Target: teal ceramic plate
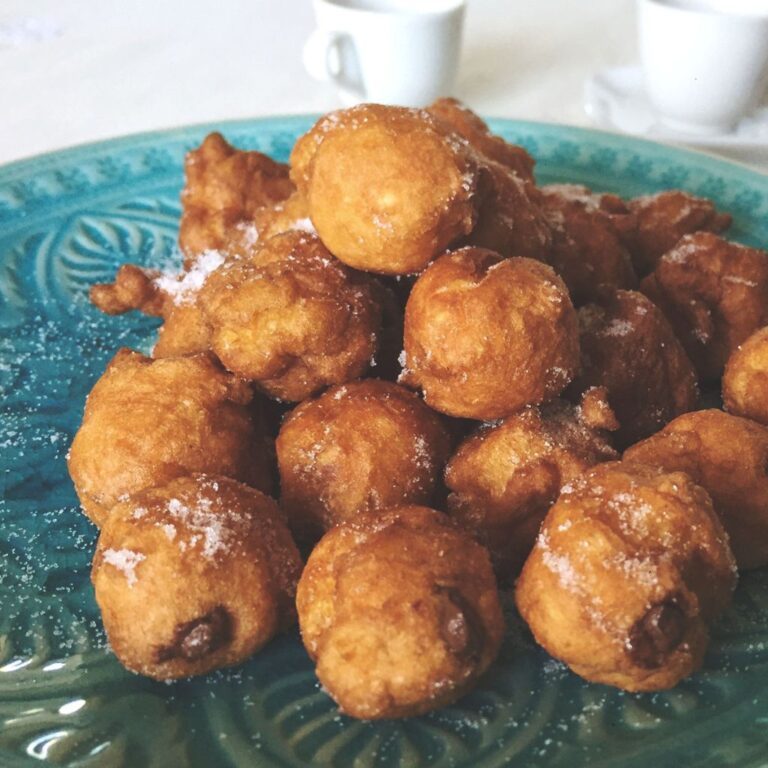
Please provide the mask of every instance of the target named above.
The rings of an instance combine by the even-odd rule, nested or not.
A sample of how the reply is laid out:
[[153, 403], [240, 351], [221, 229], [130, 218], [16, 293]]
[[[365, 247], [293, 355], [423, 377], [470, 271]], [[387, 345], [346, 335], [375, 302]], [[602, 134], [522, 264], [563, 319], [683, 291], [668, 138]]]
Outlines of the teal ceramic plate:
[[[205, 126], [114, 140], [24, 161], [0, 169], [0, 434], [0, 767], [38, 765], [162, 767], [317, 766], [563, 767], [768, 766], [768, 571], [744, 576], [733, 608], [717, 626], [703, 671], [670, 692], [637, 696], [582, 682], [539, 649], [510, 609], [510, 630], [500, 658], [479, 688], [453, 706], [414, 720], [360, 723], [340, 715], [318, 684], [296, 633], [280, 638], [242, 668], [166, 686], [124, 672], [107, 647], [88, 577], [96, 531], [79, 511], [65, 465], [65, 453], [80, 419], [85, 395], [119, 345], [146, 349], [152, 344], [155, 322], [136, 316], [109, 319], [90, 307], [85, 296], [90, 283], [110, 278], [122, 261], [161, 265], [172, 257], [178, 221], [183, 155], [211, 129]], [[576, 182], [628, 196], [677, 186], [711, 198], [734, 215], [733, 237], [748, 243], [768, 245], [768, 177], [700, 155], [601, 133], [553, 126], [495, 120], [492, 127], [537, 156], [539, 180]], [[222, 128], [232, 142], [285, 160], [296, 137], [312, 124], [310, 116], [231, 123]]]

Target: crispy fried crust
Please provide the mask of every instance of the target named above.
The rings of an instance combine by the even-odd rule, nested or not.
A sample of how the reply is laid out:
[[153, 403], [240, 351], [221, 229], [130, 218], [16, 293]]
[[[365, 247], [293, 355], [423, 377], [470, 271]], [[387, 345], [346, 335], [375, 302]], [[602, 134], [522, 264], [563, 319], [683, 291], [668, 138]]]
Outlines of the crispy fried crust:
[[551, 268], [534, 260], [518, 258], [503, 260], [493, 252], [475, 248], [465, 248], [441, 257], [424, 272], [414, 286], [406, 307], [404, 342], [406, 358], [403, 380], [407, 385], [422, 388], [427, 403], [435, 409], [453, 416], [482, 419], [503, 417], [528, 404], [537, 404], [557, 396], [570, 381], [578, 367], [578, 337], [576, 315], [564, 285]]
[[101, 531], [92, 568], [92, 582], [112, 649], [126, 668], [160, 680], [186, 677], [241, 663], [280, 631], [295, 622], [294, 595], [301, 569], [299, 554], [275, 502], [258, 491], [224, 477], [198, 475], [178, 478], [163, 486], [146, 490], [113, 507]]
[[660, 310], [646, 297], [638, 292], [617, 290], [606, 293], [599, 304], [590, 304], [578, 309], [582, 358], [581, 371], [568, 393], [577, 396], [591, 387], [602, 386], [606, 389], [608, 402], [620, 425], [616, 435], [617, 445], [624, 447], [655, 432], [674, 417], [695, 408], [698, 401], [698, 387], [695, 373], [689, 359]]
[[633, 691], [650, 691], [671, 688], [700, 666], [708, 641], [708, 624], [726, 608], [736, 583], [735, 564], [724, 532], [706, 492], [682, 473], [666, 473], [638, 464], [623, 462], [597, 465], [565, 489], [545, 519], [534, 548], [516, 585], [517, 607], [541, 646], [585, 679]]
[[749, 418], [768, 426], [768, 326], [755, 332], [733, 352], [727, 362], [722, 382], [723, 401], [727, 410], [735, 415]]
[[580, 411], [562, 400], [543, 408], [528, 407], [496, 424], [485, 425], [463, 442], [446, 467], [446, 483], [451, 492], [447, 501], [449, 514], [477, 537], [489, 549], [498, 578], [506, 583], [517, 575], [532, 547], [544, 516], [559, 494], [560, 488], [588, 468], [599, 462], [618, 458], [605, 433], [591, 428], [580, 422]]
[[311, 657], [316, 661], [318, 678], [343, 712], [358, 718], [372, 719], [402, 717], [423, 713], [454, 701], [473, 686], [497, 655], [505, 627], [494, 577], [487, 551], [458, 529], [443, 514], [423, 507], [405, 506], [374, 514], [369, 520], [337, 527], [326, 534], [310, 556], [297, 590], [297, 603], [302, 639]]
[[660, 432], [628, 449], [624, 455], [625, 459], [644, 463], [670, 471], [684, 472], [709, 492], [719, 516], [730, 538], [730, 542], [740, 568], [753, 568], [768, 565], [768, 432], [768, 428], [751, 421], [711, 409], [686, 414], [674, 420]]
[[303, 402], [284, 421], [276, 444], [280, 476], [281, 504], [300, 541], [317, 540], [323, 531], [338, 523], [354, 521], [360, 514], [402, 504], [431, 503], [444, 465], [450, 452], [450, 437], [439, 415], [432, 411], [413, 393], [393, 383], [371, 379], [333, 387], [317, 399]]
[[247, 383], [227, 373], [209, 356], [203, 354], [184, 358], [153, 360], [133, 351], [123, 349], [118, 352], [92, 390], [87, 400], [82, 424], [72, 443], [68, 463], [70, 473], [85, 513], [98, 525], [102, 525], [109, 510], [122, 496], [164, 483], [191, 472], [204, 472], [229, 476], [269, 492], [272, 484], [271, 465], [266, 436], [257, 432], [250, 414], [251, 390]]

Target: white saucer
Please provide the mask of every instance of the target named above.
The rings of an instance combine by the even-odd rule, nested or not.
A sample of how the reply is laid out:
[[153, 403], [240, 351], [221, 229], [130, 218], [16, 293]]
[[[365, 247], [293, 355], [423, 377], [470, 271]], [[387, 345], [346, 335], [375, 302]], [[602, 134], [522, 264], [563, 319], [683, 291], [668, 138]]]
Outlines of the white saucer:
[[723, 149], [768, 150], [768, 107], [762, 106], [743, 118], [733, 131], [721, 134], [700, 134], [679, 131], [661, 123], [649, 102], [644, 90], [642, 71], [638, 65], [605, 69], [597, 73], [585, 83], [584, 106], [587, 113], [598, 126], [607, 130], [618, 131], [649, 139], [704, 148]]

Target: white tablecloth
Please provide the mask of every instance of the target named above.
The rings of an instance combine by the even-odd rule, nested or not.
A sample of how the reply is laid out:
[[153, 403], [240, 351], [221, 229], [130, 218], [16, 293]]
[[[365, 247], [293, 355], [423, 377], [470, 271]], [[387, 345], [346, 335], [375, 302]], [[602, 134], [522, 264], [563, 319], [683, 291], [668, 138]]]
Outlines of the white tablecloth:
[[[326, 111], [339, 105], [332, 86], [315, 82], [302, 70], [301, 48], [314, 23], [309, 0], [112, 0], [1, 0], [0, 5], [0, 163], [75, 144], [141, 131], [192, 123], [272, 114]], [[455, 94], [483, 114], [588, 125], [582, 106], [582, 84], [592, 71], [610, 64], [631, 62], [635, 57], [633, 0], [522, 0], [469, 0], [460, 73]]]

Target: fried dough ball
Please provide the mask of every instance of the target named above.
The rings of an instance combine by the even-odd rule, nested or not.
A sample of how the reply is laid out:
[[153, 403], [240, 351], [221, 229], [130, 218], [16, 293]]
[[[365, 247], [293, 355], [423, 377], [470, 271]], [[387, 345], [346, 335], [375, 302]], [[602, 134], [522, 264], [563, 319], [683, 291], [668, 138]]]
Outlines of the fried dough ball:
[[727, 241], [713, 234], [702, 232], [685, 237], [660, 259], [653, 273], [642, 282], [641, 289], [663, 310], [703, 380], [714, 380], [721, 376], [728, 358], [751, 334], [768, 323], [768, 253]]
[[272, 486], [270, 453], [266, 436], [257, 431], [249, 407], [253, 396], [250, 385], [226, 372], [208, 355], [155, 360], [127, 349], [120, 349], [88, 396], [82, 423], [71, 446], [68, 462], [69, 471], [84, 511], [95, 524], [102, 525], [109, 511], [122, 497], [193, 472], [207, 472], [231, 477], [266, 491]]
[[112, 283], [95, 284], [90, 287], [89, 294], [90, 301], [101, 311], [109, 315], [120, 315], [132, 310], [138, 310], [144, 314], [152, 316], [162, 316], [165, 299], [163, 294], [156, 285], [156, 280], [160, 275], [160, 271], [142, 268], [133, 264], [124, 264], [119, 267]]
[[586, 188], [574, 185], [559, 184], [541, 187], [540, 204], [553, 233], [553, 241], [548, 261], [564, 281], [576, 306], [598, 299], [601, 291], [606, 287], [628, 289], [636, 287], [637, 281], [629, 254], [621, 239], [621, 230], [625, 223], [617, 226], [616, 218], [629, 219], [630, 214], [617, 214], [615, 204], [603, 204], [606, 196], [593, 194]]
[[576, 315], [564, 285], [551, 268], [533, 260], [521, 258], [503, 259], [492, 251], [476, 248], [464, 248], [437, 259], [417, 280], [407, 303], [404, 329], [405, 369], [401, 380], [409, 386], [422, 388], [426, 402], [438, 411], [454, 416], [485, 420], [503, 417], [528, 404], [537, 404], [557, 396], [572, 378], [578, 366], [578, 339]]
[[710, 200], [694, 196], [680, 190], [668, 190], [656, 194], [643, 196], [628, 201], [628, 206], [634, 215], [634, 226], [627, 233], [626, 241], [631, 253], [636, 271], [641, 276], [645, 276], [655, 268], [660, 258], [678, 243], [683, 236], [696, 232], [704, 231], [718, 233], [728, 228], [733, 218], [728, 214], [718, 212]]
[[477, 219], [478, 164], [471, 149], [453, 133], [448, 132], [426, 111], [368, 104], [337, 112], [332, 124], [327, 120], [314, 130], [321, 133], [323, 140], [310, 145], [315, 148], [307, 167], [296, 171], [308, 176], [307, 194], [311, 219], [322, 241], [339, 260], [361, 270], [386, 274], [404, 274], [421, 270], [451, 243], [472, 231]]
[[368, 277], [357, 276], [333, 258], [316, 236], [294, 231], [279, 235], [265, 242], [251, 258], [235, 260], [210, 276], [200, 293], [199, 300], [212, 330], [211, 348], [229, 370], [253, 382], [270, 396], [287, 401], [300, 401], [327, 386], [357, 378], [367, 370], [377, 350], [382, 311]]
[[288, 176], [288, 167], [259, 152], [235, 150], [219, 133], [210, 133], [200, 147], [188, 153], [185, 160], [186, 185], [182, 193], [183, 212], [180, 225], [179, 245], [186, 258], [190, 258], [208, 250], [221, 249], [226, 245], [231, 229], [240, 222], [250, 222], [260, 208], [287, 199], [295, 189]]
[[749, 420], [727, 414], [715, 408], [686, 414], [674, 420], [658, 433], [628, 449], [624, 455], [625, 459], [643, 463], [669, 471], [685, 472], [710, 494], [716, 511], [729, 536], [732, 549], [740, 569], [768, 566], [768, 428]]
[[489, 549], [497, 576], [506, 583], [516, 576], [532, 548], [541, 523], [547, 511], [559, 494], [561, 487], [590, 467], [600, 462], [618, 458], [605, 433], [581, 422], [579, 410], [562, 400], [542, 408], [528, 407], [498, 423], [484, 425], [462, 443], [447, 465], [445, 475], [446, 484], [451, 492], [447, 499], [448, 512]]
[[768, 325], [754, 333], [734, 351], [727, 362], [722, 382], [723, 401], [727, 410], [735, 415], [749, 418], [768, 426]]
[[708, 641], [708, 626], [727, 606], [736, 583], [735, 565], [726, 536], [705, 491], [680, 472], [666, 474], [641, 464], [612, 462], [594, 467], [565, 489], [545, 519], [531, 555], [526, 562], [516, 588], [516, 605], [540, 644], [584, 679], [632, 691], [652, 691], [670, 688], [700, 667]]
[[480, 170], [480, 187], [482, 200], [477, 223], [472, 232], [463, 242], [469, 245], [491, 249], [504, 256], [518, 256], [538, 259], [545, 262], [549, 260], [552, 241], [551, 230], [540, 207], [534, 200], [536, 191], [530, 183], [525, 182], [512, 171], [503, 165], [484, 159]]
[[95, 594], [112, 649], [126, 668], [160, 680], [185, 677], [240, 663], [295, 621], [294, 596], [301, 569], [299, 554], [275, 502], [258, 491], [225, 477], [199, 475], [176, 478], [166, 485], [141, 492], [114, 506], [100, 533], [92, 571]]
[[620, 425], [616, 433], [616, 442], [621, 448], [648, 436], [678, 415], [695, 408], [698, 401], [697, 379], [691, 363], [661, 311], [646, 296], [634, 291], [617, 290], [606, 293], [599, 304], [590, 304], [578, 309], [582, 358], [581, 372], [568, 392], [579, 393], [592, 386], [605, 386], [609, 403]]
[[487, 159], [506, 167], [523, 180], [532, 183], [534, 182], [533, 170], [535, 163], [534, 159], [523, 147], [512, 144], [491, 133], [486, 123], [476, 113], [454, 98], [440, 98], [427, 108], [427, 111], [468, 142], [470, 146]]
[[402, 504], [432, 503], [441, 470], [450, 455], [450, 437], [440, 418], [413, 393], [394, 383], [370, 379], [331, 388], [317, 399], [303, 402], [284, 421], [276, 443], [281, 492], [281, 504], [298, 539], [302, 541], [317, 540], [323, 531], [338, 523], [354, 521], [360, 514]]
[[486, 550], [451, 524], [445, 515], [424, 507], [406, 506], [383, 511], [352, 524], [338, 526], [326, 534], [310, 556], [297, 588], [297, 605], [303, 642], [317, 666], [317, 676], [345, 714], [364, 719], [394, 718], [420, 714], [451, 703], [469, 690], [497, 656], [505, 627], [494, 576]]

